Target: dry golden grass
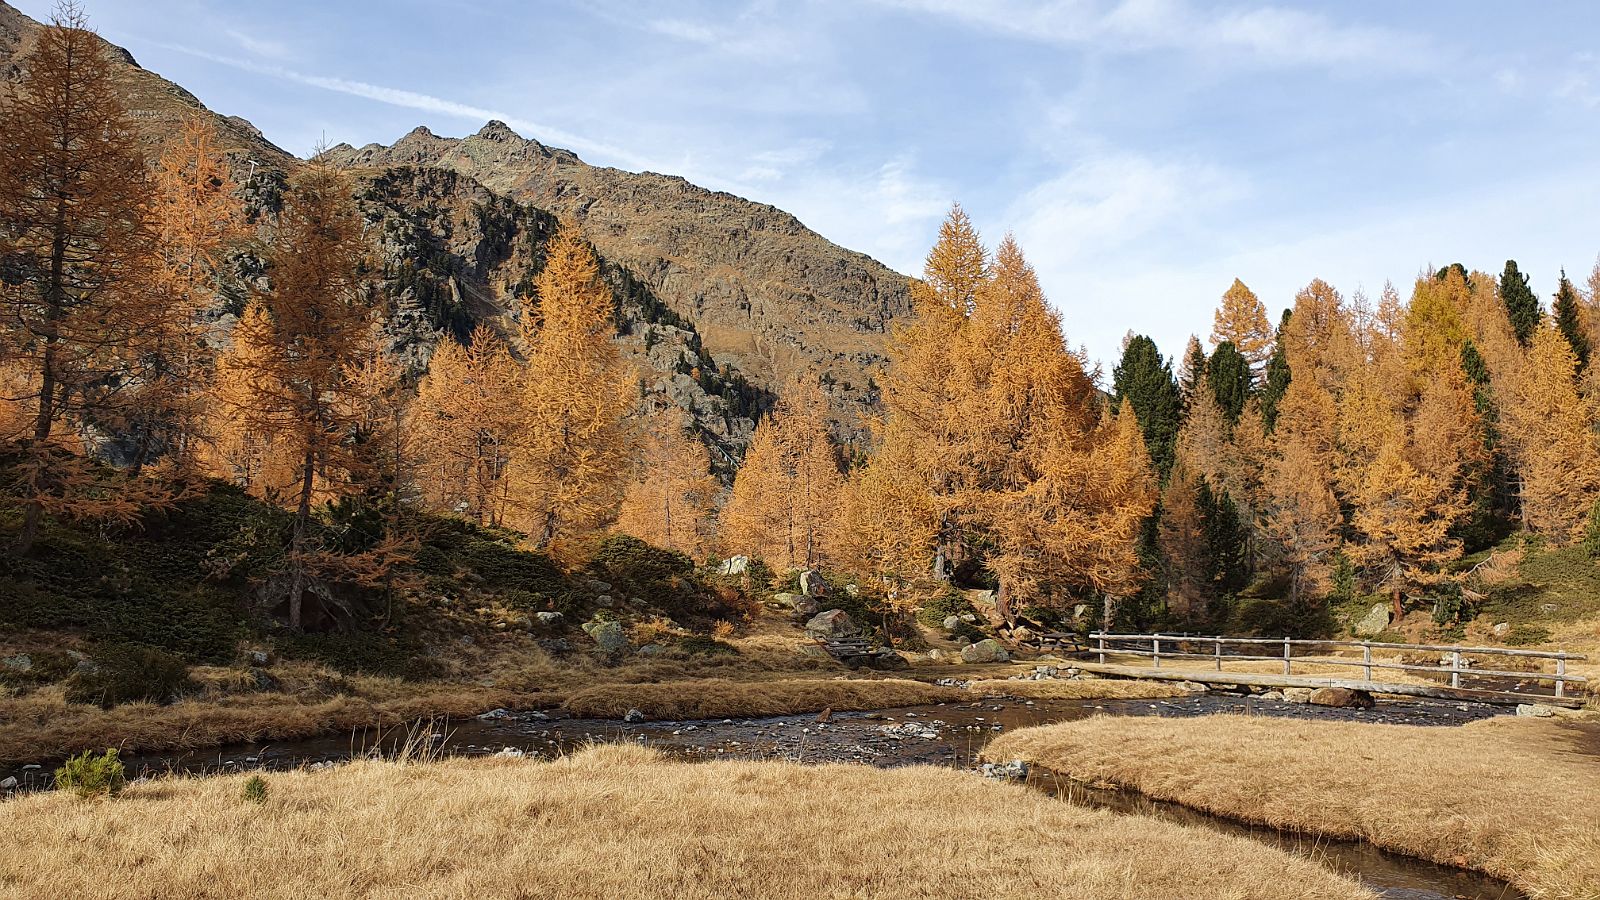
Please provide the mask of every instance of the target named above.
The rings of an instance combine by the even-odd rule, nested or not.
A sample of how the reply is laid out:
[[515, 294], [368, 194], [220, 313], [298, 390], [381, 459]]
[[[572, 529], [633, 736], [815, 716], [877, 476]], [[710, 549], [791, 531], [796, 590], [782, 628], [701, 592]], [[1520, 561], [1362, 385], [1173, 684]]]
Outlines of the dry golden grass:
[[306, 699], [284, 694], [266, 693], [181, 701], [168, 706], [139, 703], [103, 710], [95, 706], [66, 703], [58, 688], [0, 701], [0, 763], [56, 759], [84, 749], [114, 747], [129, 753], [192, 749], [244, 741], [301, 739], [374, 726], [391, 726], [427, 717], [468, 717], [498, 706], [553, 705], [559, 699], [475, 686], [436, 685], [409, 690], [374, 691], [377, 696], [342, 695], [319, 699]]
[[991, 783], [961, 772], [925, 767], [885, 771], [861, 766], [739, 762], [671, 763], [645, 748], [608, 745], [550, 763], [500, 759], [454, 760], [424, 766], [364, 761], [326, 771], [267, 775], [267, 798], [260, 805], [240, 799], [245, 776], [166, 780], [131, 786], [116, 800], [83, 803], [60, 791], [0, 802], [0, 846], [27, 849], [0, 857], [0, 894], [25, 900], [62, 897], [263, 898], [473, 897], [894, 898], [1040, 897], [1370, 900], [1372, 894], [1310, 861], [1245, 838], [1073, 806], [1021, 786]]
[[1061, 679], [1041, 681], [999, 679], [970, 682], [968, 690], [987, 696], [1005, 695], [1027, 699], [1063, 699], [1076, 700], [1099, 699], [1154, 699], [1187, 696], [1188, 692], [1178, 687], [1176, 683], [1112, 679], [1066, 680]]
[[1594, 756], [1598, 735], [1578, 727], [1528, 719], [1496, 718], [1454, 728], [1327, 722], [1221, 715], [1190, 719], [1096, 717], [1082, 721], [1018, 730], [998, 737], [984, 752], [990, 759], [1023, 759], [1081, 781], [1108, 783], [1229, 818], [1340, 838], [1360, 839], [1410, 856], [1476, 869], [1509, 881], [1541, 900], [1572, 900], [1600, 897], [1600, 757]]
[[722, 679], [700, 679], [650, 684], [619, 684], [599, 685], [574, 692], [568, 697], [564, 707], [576, 717], [619, 718], [636, 708], [649, 719], [690, 719], [769, 716], [820, 711], [829, 707], [840, 711], [863, 710], [962, 701], [972, 697], [960, 689], [901, 679], [803, 679], [751, 682]]

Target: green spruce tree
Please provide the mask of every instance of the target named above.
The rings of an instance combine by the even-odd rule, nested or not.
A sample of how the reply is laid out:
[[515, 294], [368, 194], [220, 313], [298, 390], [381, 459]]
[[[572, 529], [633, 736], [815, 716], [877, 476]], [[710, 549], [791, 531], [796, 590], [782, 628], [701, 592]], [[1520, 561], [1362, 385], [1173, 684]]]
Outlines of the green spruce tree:
[[1590, 352], [1590, 346], [1583, 321], [1579, 298], [1573, 285], [1562, 270], [1553, 306], [1553, 312], [1557, 327], [1572, 348], [1578, 360], [1578, 368], [1580, 372], [1586, 367]]
[[1173, 463], [1176, 439], [1182, 412], [1182, 398], [1169, 361], [1163, 359], [1157, 346], [1151, 338], [1142, 335], [1131, 338], [1127, 343], [1120, 362], [1113, 369], [1113, 386], [1115, 405], [1119, 406], [1125, 398], [1130, 401], [1144, 437], [1151, 462], [1160, 477], [1164, 480]]
[[1499, 294], [1519, 343], [1526, 347], [1539, 323], [1541, 314], [1538, 298], [1530, 288], [1527, 275], [1520, 273], [1516, 260], [1507, 260], [1499, 285]]
[[1209, 380], [1219, 406], [1226, 414], [1230, 424], [1237, 424], [1253, 387], [1253, 377], [1248, 360], [1228, 340], [1218, 344], [1207, 365]]
[[1283, 340], [1283, 336], [1293, 311], [1285, 309], [1278, 330], [1274, 351], [1267, 365], [1263, 387], [1261, 393], [1261, 407], [1264, 426], [1267, 432], [1272, 432], [1275, 427], [1279, 404], [1287, 390], [1291, 380], [1291, 373]]

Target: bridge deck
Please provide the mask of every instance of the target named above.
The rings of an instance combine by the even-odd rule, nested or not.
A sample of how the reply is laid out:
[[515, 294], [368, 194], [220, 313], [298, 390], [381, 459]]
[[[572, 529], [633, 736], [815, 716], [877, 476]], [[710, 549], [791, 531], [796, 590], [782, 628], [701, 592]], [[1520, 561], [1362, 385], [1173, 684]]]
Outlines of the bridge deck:
[[1073, 662], [1073, 666], [1085, 672], [1101, 675], [1150, 680], [1189, 681], [1205, 684], [1218, 684], [1272, 687], [1298, 687], [1307, 688], [1336, 687], [1367, 691], [1371, 693], [1500, 704], [1538, 703], [1555, 706], [1578, 707], [1584, 705], [1581, 698], [1542, 695], [1409, 683], [1371, 681], [1348, 678], [1182, 669], [1163, 666], [1159, 668], [1088, 662]]

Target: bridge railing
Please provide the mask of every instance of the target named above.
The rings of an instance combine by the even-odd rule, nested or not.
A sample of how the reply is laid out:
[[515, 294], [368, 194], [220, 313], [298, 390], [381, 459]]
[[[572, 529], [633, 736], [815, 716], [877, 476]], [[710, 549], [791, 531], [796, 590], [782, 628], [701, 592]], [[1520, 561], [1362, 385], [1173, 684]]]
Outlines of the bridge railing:
[[[1220, 672], [1226, 662], [1281, 662], [1283, 675], [1290, 676], [1297, 661], [1303, 665], [1355, 667], [1363, 671], [1362, 681], [1374, 682], [1374, 670], [1425, 673], [1448, 678], [1450, 688], [1462, 689], [1462, 680], [1499, 678], [1552, 683], [1554, 697], [1565, 698], [1568, 684], [1586, 685], [1587, 677], [1567, 672], [1568, 661], [1585, 661], [1587, 656], [1563, 652], [1455, 645], [1414, 644], [1370, 641], [1232, 637], [1179, 634], [1121, 634], [1093, 632], [1088, 635], [1101, 664], [1105, 663], [1108, 654], [1151, 658], [1154, 668], [1160, 668], [1163, 660], [1207, 660]], [[1483, 656], [1554, 661], [1554, 671], [1526, 670], [1475, 666], [1473, 658]], [[1441, 654], [1438, 665], [1423, 665], [1374, 657], [1374, 650]], [[1323, 653], [1296, 655], [1297, 648], [1330, 648], [1360, 650], [1360, 659]], [[1270, 652], [1250, 653], [1250, 648], [1270, 648]], [[1196, 646], [1209, 648], [1204, 652], [1193, 652]]]

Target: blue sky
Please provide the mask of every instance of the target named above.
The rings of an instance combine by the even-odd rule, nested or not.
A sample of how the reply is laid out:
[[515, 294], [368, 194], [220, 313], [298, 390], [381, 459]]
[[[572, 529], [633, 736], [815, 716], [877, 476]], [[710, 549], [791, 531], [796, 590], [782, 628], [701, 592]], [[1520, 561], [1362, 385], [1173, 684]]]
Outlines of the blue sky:
[[[278, 144], [302, 155], [319, 140], [389, 143], [420, 123], [441, 134], [469, 134], [491, 115], [548, 144], [570, 148], [591, 163], [665, 172], [785, 208], [827, 237], [914, 275], [951, 200], [962, 201], [990, 242], [1014, 231], [1063, 315], [1068, 337], [1110, 366], [1127, 329], [1152, 335], [1169, 355], [1192, 333], [1208, 334], [1213, 306], [1234, 277], [1243, 278], [1276, 312], [1313, 276], [1374, 297], [1390, 279], [1405, 293], [1421, 268], [1456, 261], [1495, 273], [1514, 256], [1547, 302], [1559, 268], [1586, 277], [1600, 249], [1600, 4], [1464, 2], [1212, 3], [1195, 0], [807, 0], [731, 2], [572, 0], [276, 0], [86, 0], [94, 25], [151, 69], [187, 87], [214, 109], [250, 119]], [[48, 14], [48, 0], [20, 0], [19, 7], [37, 18]]]

